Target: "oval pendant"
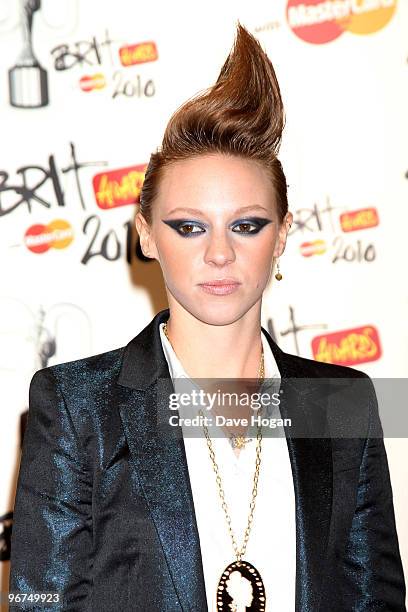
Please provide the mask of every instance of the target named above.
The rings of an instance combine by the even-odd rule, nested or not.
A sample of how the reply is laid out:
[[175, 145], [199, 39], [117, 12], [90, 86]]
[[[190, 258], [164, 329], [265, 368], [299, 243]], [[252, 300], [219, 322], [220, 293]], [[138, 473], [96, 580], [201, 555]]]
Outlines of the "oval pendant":
[[227, 566], [221, 576], [217, 589], [216, 597], [217, 605], [217, 612], [265, 612], [266, 601], [264, 584], [258, 571], [253, 565], [246, 561], [241, 560], [239, 566], [237, 560]]

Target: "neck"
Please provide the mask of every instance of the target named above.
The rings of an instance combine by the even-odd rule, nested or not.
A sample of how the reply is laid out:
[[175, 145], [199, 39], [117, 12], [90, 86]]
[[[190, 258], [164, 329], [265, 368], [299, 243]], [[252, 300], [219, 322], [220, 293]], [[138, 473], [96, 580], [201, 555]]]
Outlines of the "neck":
[[239, 319], [225, 325], [213, 325], [203, 321], [192, 315], [177, 303], [170, 304], [170, 316], [167, 323], [167, 331], [172, 345], [176, 354], [187, 374], [193, 378], [257, 378], [260, 364], [262, 348], [260, 314], [261, 308], [261, 300]]

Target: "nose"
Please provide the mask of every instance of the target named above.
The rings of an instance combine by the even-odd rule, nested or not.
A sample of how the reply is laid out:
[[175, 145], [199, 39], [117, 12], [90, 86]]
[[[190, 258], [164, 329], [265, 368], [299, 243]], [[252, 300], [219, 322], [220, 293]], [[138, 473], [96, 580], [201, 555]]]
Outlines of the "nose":
[[214, 264], [218, 266], [223, 266], [232, 262], [235, 260], [235, 252], [230, 238], [226, 235], [225, 230], [222, 230], [218, 232], [214, 231], [211, 235], [205, 251], [204, 258], [205, 263]]

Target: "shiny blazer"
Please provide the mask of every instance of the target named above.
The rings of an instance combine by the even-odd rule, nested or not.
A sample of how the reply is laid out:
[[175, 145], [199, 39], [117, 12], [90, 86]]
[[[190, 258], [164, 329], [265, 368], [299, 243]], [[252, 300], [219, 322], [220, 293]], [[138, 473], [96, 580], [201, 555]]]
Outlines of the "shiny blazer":
[[[61, 593], [62, 600], [49, 610], [133, 612], [206, 612], [207, 608], [199, 539], [183, 439], [179, 428], [161, 429], [169, 414], [165, 396], [174, 390], [160, 340], [159, 324], [170, 316], [168, 309], [159, 312], [127, 346], [97, 355], [48, 367], [36, 372], [30, 384], [30, 404], [17, 487], [11, 545], [10, 591], [24, 593]], [[359, 370], [313, 361], [283, 352], [264, 329], [283, 379], [332, 377], [365, 378], [368, 388], [355, 410], [367, 433], [363, 438], [296, 437], [286, 436], [294, 481], [296, 512], [296, 612], [405, 612], [405, 586], [396, 531], [390, 479], [383, 439], [372, 435], [381, 428], [372, 381]], [[322, 433], [331, 419], [341, 424], [343, 405], [338, 399], [331, 404], [314, 396], [313, 384], [280, 405], [282, 416], [302, 418], [306, 428], [312, 411], [313, 428]], [[44, 610], [41, 606], [14, 604], [9, 610]], [[273, 529], [264, 542], [273, 550]], [[274, 611], [272, 595], [267, 612]]]

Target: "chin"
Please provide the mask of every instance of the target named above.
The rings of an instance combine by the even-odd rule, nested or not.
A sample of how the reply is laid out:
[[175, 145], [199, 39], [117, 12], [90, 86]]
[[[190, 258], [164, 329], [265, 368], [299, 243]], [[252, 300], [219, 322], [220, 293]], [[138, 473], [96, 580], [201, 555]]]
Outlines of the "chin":
[[227, 297], [220, 298], [217, 295], [217, 298], [209, 300], [200, 299], [199, 303], [188, 303], [183, 306], [191, 315], [206, 324], [217, 326], [223, 326], [232, 324], [243, 317], [251, 308], [257, 300], [254, 303], [252, 300], [246, 304], [243, 299], [231, 299]]

